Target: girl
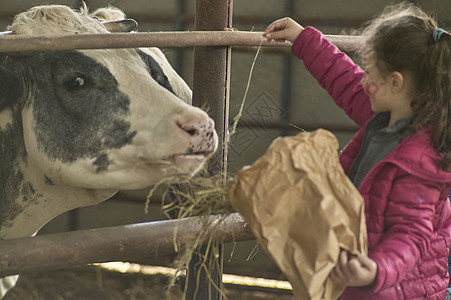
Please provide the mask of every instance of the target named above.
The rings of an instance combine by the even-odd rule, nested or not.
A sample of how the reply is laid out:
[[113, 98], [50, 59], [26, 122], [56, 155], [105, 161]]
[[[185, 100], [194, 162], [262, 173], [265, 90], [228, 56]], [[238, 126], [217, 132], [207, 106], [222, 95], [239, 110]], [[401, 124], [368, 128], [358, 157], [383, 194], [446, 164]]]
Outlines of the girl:
[[340, 299], [445, 299], [448, 282], [447, 260], [451, 237], [451, 207], [447, 197], [451, 184], [451, 96], [451, 36], [442, 29], [437, 28], [437, 23], [415, 6], [405, 4], [391, 7], [365, 29], [359, 51], [362, 56], [366, 73], [312, 27], [304, 28], [289, 17], [275, 21], [266, 29], [264, 36], [269, 40], [293, 42], [292, 53], [303, 61], [307, 69], [329, 93], [334, 100], [361, 128], [341, 153], [340, 158], [343, 167], [364, 198], [368, 237], [368, 257], [354, 257], [345, 251], [340, 252], [337, 265], [331, 273], [332, 279], [348, 285]]

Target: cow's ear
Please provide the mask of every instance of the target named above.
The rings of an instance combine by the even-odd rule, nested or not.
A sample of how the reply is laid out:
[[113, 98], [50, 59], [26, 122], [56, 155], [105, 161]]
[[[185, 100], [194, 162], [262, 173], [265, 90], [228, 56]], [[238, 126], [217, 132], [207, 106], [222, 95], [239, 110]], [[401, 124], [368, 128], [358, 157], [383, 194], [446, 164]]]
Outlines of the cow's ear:
[[23, 90], [21, 82], [17, 76], [10, 70], [6, 68], [0, 64], [0, 112], [7, 107], [9, 107], [13, 104], [19, 102], [23, 94]]
[[124, 20], [120, 20], [103, 22], [102, 23], [106, 28], [108, 31], [113, 32], [130, 32], [137, 29], [138, 28], [138, 24], [135, 20], [131, 19], [122, 19]]

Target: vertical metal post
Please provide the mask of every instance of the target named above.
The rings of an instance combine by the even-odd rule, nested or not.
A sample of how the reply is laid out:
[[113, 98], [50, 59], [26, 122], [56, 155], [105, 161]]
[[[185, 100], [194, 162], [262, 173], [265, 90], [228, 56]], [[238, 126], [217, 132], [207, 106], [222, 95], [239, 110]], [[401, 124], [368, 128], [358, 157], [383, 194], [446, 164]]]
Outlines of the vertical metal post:
[[[209, 171], [214, 174], [225, 173], [227, 152], [226, 141], [226, 133], [228, 125], [229, 94], [230, 78], [231, 47], [194, 47], [193, 95], [193, 105], [206, 107], [211, 117], [214, 119], [219, 139], [219, 146], [218, 150], [210, 161]], [[232, 26], [232, 0], [196, 0], [195, 30], [203, 31], [214, 30], [224, 30]]]
[[[206, 108], [209, 114], [214, 120], [219, 139], [219, 145], [218, 150], [209, 162], [208, 171], [211, 175], [218, 174], [223, 174], [225, 180], [227, 168], [227, 137], [228, 123], [231, 52], [231, 47], [194, 47], [193, 93], [193, 105]], [[219, 261], [219, 266], [208, 275], [199, 265], [200, 256], [194, 255], [190, 264], [186, 299], [222, 299], [221, 294], [214, 285], [222, 288], [223, 249], [221, 245]], [[216, 30], [225, 30], [232, 27], [233, 0], [196, 0], [195, 30], [205, 31]], [[200, 249], [200, 254], [204, 253], [206, 249]]]

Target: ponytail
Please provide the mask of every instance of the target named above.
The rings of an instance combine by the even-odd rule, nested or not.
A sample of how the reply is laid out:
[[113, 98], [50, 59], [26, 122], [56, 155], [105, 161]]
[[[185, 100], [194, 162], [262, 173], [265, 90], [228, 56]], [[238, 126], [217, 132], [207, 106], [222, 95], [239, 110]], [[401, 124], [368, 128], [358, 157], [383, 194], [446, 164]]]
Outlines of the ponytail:
[[414, 113], [410, 128], [416, 131], [431, 123], [434, 123], [433, 140], [433, 145], [435, 150], [444, 154], [441, 163], [441, 168], [446, 171], [451, 171], [451, 37], [445, 30], [436, 28], [431, 33], [431, 41], [420, 63], [417, 74], [413, 73], [413, 77], [415, 81], [416, 92], [412, 102], [412, 106]]
[[447, 171], [451, 171], [451, 38], [450, 34], [443, 30], [439, 38], [432, 47], [430, 59], [428, 63], [436, 65], [430, 68], [432, 78], [430, 92], [436, 98], [438, 108], [433, 137], [433, 145], [436, 150], [445, 154], [441, 163], [441, 168]]

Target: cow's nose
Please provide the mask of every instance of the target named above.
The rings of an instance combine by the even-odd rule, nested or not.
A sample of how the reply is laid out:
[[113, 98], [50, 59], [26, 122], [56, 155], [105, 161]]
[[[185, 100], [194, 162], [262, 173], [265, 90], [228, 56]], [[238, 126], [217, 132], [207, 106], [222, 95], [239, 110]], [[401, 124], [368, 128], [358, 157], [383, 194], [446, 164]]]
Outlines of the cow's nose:
[[189, 143], [186, 153], [210, 153], [215, 151], [217, 146], [217, 135], [215, 131], [214, 125], [214, 121], [210, 118], [206, 118], [202, 119], [192, 120], [177, 123], [178, 127], [184, 131], [188, 138]]

